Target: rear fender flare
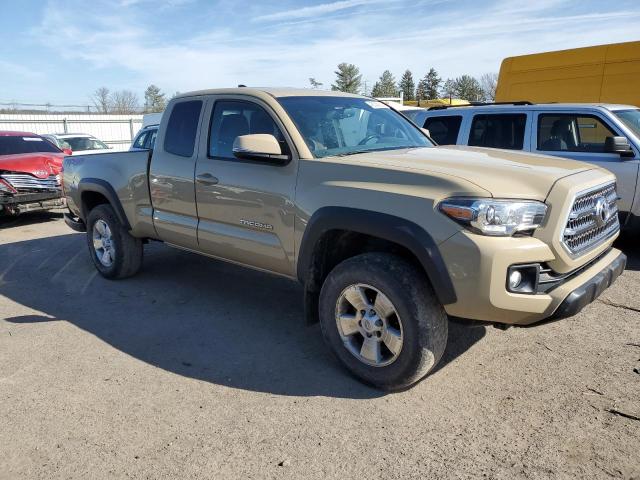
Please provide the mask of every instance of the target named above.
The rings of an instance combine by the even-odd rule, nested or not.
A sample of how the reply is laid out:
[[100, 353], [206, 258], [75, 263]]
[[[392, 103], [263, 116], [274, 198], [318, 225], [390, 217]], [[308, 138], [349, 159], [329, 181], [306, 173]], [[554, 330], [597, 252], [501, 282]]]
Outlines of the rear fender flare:
[[[93, 192], [98, 193], [104, 196], [112, 207], [113, 208], [118, 219], [127, 231], [132, 229], [130, 225], [118, 196], [114, 188], [105, 180], [94, 178], [85, 178], [80, 181], [78, 185], [78, 196], [81, 200], [83, 194], [86, 192]], [[83, 201], [81, 205], [82, 216], [85, 222], [89, 212], [85, 210], [87, 209]]]

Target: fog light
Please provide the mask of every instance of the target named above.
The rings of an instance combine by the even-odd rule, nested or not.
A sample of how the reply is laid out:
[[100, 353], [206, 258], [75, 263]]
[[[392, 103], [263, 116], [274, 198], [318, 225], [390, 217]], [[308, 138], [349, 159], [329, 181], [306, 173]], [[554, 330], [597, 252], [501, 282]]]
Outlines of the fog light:
[[529, 264], [527, 265], [514, 265], [508, 268], [506, 279], [506, 289], [511, 292], [522, 294], [535, 294], [537, 291], [540, 272], [540, 264]]
[[509, 285], [510, 289], [515, 290], [520, 284], [522, 280], [522, 275], [519, 270], [514, 270], [510, 273], [509, 278]]

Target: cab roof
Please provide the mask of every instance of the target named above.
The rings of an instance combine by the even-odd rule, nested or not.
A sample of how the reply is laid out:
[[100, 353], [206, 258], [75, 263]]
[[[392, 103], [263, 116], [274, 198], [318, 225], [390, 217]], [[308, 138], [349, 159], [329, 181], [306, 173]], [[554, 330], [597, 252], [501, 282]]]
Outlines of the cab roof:
[[238, 87], [232, 88], [210, 89], [188, 92], [176, 96], [175, 98], [182, 98], [207, 95], [247, 95], [260, 97], [265, 94], [275, 98], [281, 97], [302, 96], [324, 96], [357, 97], [364, 98], [360, 95], [336, 91], [280, 87]]

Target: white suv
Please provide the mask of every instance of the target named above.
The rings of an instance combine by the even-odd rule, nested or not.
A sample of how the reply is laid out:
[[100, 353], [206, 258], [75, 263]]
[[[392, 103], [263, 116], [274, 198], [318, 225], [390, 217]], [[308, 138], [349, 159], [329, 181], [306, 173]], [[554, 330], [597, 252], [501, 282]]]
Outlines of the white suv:
[[509, 104], [492, 104], [456, 107], [434, 107], [421, 114], [418, 120], [419, 126], [428, 129], [432, 138], [440, 145], [463, 145], [524, 151], [584, 161], [598, 165], [616, 174], [620, 199], [618, 204], [625, 227], [640, 227], [640, 191], [638, 184], [640, 157], [640, 108], [626, 105], [596, 104], [532, 104], [525, 101]]

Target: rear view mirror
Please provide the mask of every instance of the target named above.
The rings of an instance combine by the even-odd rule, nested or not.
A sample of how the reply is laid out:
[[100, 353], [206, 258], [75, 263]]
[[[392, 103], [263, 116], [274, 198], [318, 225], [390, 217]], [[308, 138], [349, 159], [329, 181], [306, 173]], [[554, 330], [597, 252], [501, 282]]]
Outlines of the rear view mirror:
[[62, 150], [65, 155], [72, 155], [72, 149], [70, 148], [63, 148]]
[[627, 138], [620, 136], [610, 136], [605, 138], [605, 153], [614, 153], [618, 154], [622, 157], [634, 157], [635, 153], [632, 149]]
[[258, 161], [283, 165], [289, 162], [290, 157], [282, 153], [281, 147], [276, 138], [270, 134], [252, 134], [235, 137], [233, 147], [233, 154], [240, 159]]

